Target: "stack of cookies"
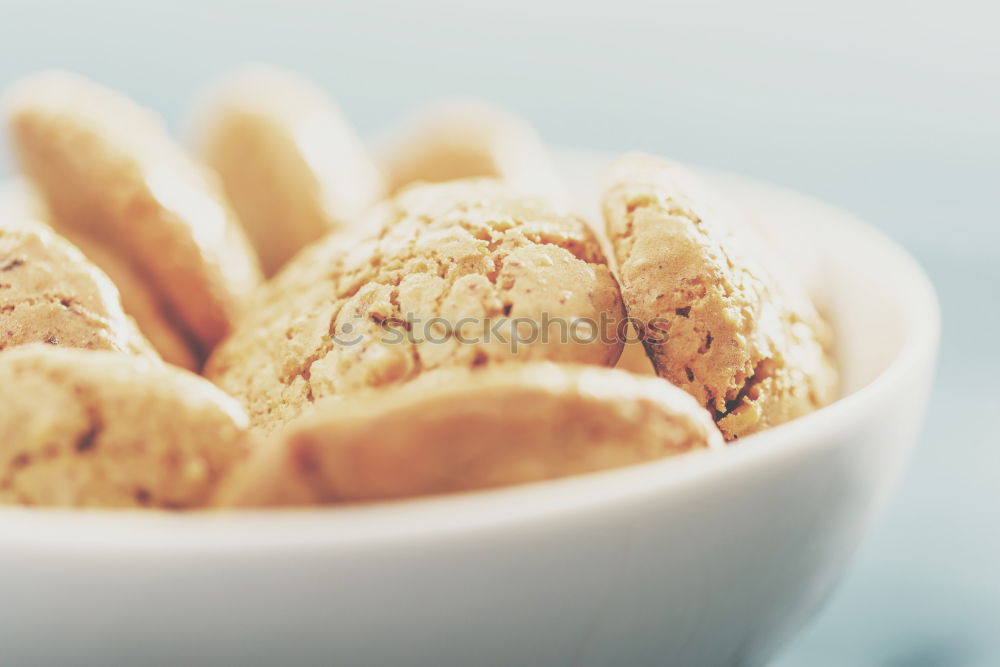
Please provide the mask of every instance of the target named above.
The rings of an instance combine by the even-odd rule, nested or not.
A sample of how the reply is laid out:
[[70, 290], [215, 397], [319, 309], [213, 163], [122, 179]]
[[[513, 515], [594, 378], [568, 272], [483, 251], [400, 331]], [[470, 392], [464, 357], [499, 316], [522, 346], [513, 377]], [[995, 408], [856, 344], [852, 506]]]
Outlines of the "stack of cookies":
[[15, 84], [3, 98], [10, 144], [40, 203], [38, 220], [0, 210], [0, 485], [0, 503], [44, 506], [189, 508], [294, 506], [378, 500], [472, 490], [592, 472], [700, 450], [722, 450], [727, 443], [815, 410], [835, 398], [837, 380], [830, 354], [831, 334], [800, 285], [747, 249], [703, 185], [680, 165], [647, 155], [627, 154], [609, 166], [601, 192], [604, 225], [577, 215], [536, 133], [519, 118], [479, 102], [448, 100], [404, 123], [374, 157], [330, 99], [311, 83], [285, 71], [260, 67], [241, 70], [204, 96], [195, 115], [191, 154], [175, 143], [157, 117], [120, 95], [70, 73], [44, 72]]

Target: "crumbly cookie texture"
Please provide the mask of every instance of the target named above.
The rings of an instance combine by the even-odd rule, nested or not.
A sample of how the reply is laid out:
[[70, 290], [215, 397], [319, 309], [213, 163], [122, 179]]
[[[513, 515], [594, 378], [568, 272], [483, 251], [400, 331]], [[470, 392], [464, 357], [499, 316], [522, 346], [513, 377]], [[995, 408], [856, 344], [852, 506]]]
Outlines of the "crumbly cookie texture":
[[699, 449], [723, 447], [723, 439], [708, 413], [683, 391], [656, 377], [639, 377], [613, 369], [541, 362], [480, 369], [451, 368], [435, 370], [408, 384], [386, 390], [375, 401], [362, 398], [321, 402], [314, 412], [289, 426], [285, 434], [259, 449], [249, 461], [222, 484], [217, 504], [224, 506], [305, 505], [386, 499], [470, 490], [563, 477], [644, 462]]
[[199, 150], [205, 161], [219, 173], [227, 196], [253, 242], [266, 275], [272, 275], [298, 250], [332, 230], [351, 226], [381, 197], [384, 187], [381, 173], [352, 127], [324, 92], [300, 76], [271, 67], [255, 66], [240, 70], [216, 86], [201, 107], [198, 135]]
[[415, 182], [443, 182], [462, 178], [483, 177], [500, 179], [519, 192], [543, 197], [563, 207], [568, 201], [568, 195], [553, 166], [548, 152], [537, 133], [526, 121], [516, 115], [485, 102], [471, 98], [454, 98], [441, 101], [419, 112], [405, 122], [385, 141], [381, 151], [382, 163], [390, 189], [394, 193]]
[[251, 446], [245, 416], [238, 404], [205, 380], [186, 371], [146, 359], [114, 353], [35, 345], [23, 346], [0, 353], [0, 399], [5, 407], [0, 412], [0, 503], [73, 507], [137, 507], [178, 509], [205, 505], [221, 477], [247, 454]]
[[377, 209], [368, 224], [378, 231], [363, 239], [333, 235], [304, 250], [258, 294], [255, 302], [232, 336], [220, 345], [206, 365], [206, 375], [245, 404], [254, 426], [270, 430], [294, 417], [315, 400], [409, 380], [424, 371], [443, 366], [475, 366], [504, 361], [546, 360], [613, 365], [622, 351], [620, 341], [599, 331], [602, 319], [616, 324], [624, 314], [618, 287], [590, 230], [578, 219], [553, 213], [543, 201], [514, 194], [507, 186], [492, 180], [470, 180], [412, 187]]
[[54, 226], [77, 245], [99, 244], [132, 268], [152, 290], [171, 323], [197, 344], [203, 354], [228, 332], [246, 296], [259, 283], [259, 267], [238, 223], [223, 201], [211, 175], [189, 159], [171, 139], [159, 120], [124, 97], [76, 75], [49, 71], [26, 78], [9, 89], [5, 101], [13, 148], [24, 170], [35, 183], [52, 213]]
[[[200, 362], [194, 352], [195, 347], [176, 326], [171, 323], [169, 315], [164, 311], [155, 292], [127, 258], [119, 256], [105, 245], [82, 235], [75, 235], [75, 247], [82, 251], [87, 260], [95, 265], [95, 269], [105, 274], [115, 286], [125, 313], [136, 323], [141, 323], [140, 331], [164, 361], [187, 369], [196, 371], [200, 369]], [[6, 222], [0, 224], [18, 224], [11, 221], [31, 221], [35, 224], [44, 223], [44, 227], [51, 230], [52, 216], [45, 204], [27, 182], [15, 181], [14, 207], [5, 207]], [[7, 193], [0, 192], [0, 198]]]
[[711, 204], [711, 197], [693, 175], [677, 164], [651, 156], [632, 154], [615, 161], [606, 177], [601, 205], [617, 260], [622, 291], [629, 316], [646, 324], [647, 334], [659, 338], [646, 346], [658, 374], [686, 391], [711, 411], [726, 438], [732, 440], [803, 415], [833, 400], [837, 387], [836, 372], [827, 351], [829, 331], [804, 293], [794, 284], [775, 280], [770, 273], [743, 252]]
[[89, 349], [115, 351], [158, 358], [156, 352], [138, 330], [133, 320], [124, 313], [118, 291], [113, 283], [76, 248], [39, 222], [0, 222], [0, 350], [33, 342]]

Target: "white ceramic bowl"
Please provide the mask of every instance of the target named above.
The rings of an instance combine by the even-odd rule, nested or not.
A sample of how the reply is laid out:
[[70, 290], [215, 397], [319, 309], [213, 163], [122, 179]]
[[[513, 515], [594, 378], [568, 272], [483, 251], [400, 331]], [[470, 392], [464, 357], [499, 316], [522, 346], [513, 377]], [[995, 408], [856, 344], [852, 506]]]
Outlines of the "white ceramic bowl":
[[[720, 454], [704, 453], [559, 481], [431, 499], [322, 510], [226, 515], [188, 515], [0, 509], [0, 664], [485, 665], [699, 665], [756, 664], [765, 660], [820, 606], [884, 504], [918, 431], [931, 381], [940, 318], [933, 289], [917, 264], [886, 237], [836, 209], [784, 190], [727, 175], [707, 174], [726, 194], [755, 213], [786, 251], [819, 270], [827, 311], [837, 330], [846, 397], [817, 413], [741, 441]], [[591, 157], [563, 157], [561, 164], [576, 187], [585, 191], [602, 161]]]

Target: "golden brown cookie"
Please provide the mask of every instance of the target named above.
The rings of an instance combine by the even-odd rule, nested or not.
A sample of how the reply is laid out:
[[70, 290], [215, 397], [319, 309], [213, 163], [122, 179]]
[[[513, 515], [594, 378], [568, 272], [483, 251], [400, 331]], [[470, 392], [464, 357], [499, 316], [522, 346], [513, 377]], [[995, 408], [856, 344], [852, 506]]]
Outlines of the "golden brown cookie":
[[174, 325], [169, 314], [164, 309], [154, 289], [137, 270], [135, 265], [126, 258], [115, 253], [111, 248], [86, 236], [76, 236], [79, 249], [106, 273], [121, 293], [121, 302], [124, 309], [139, 325], [143, 333], [166, 362], [197, 372], [202, 364], [194, 351], [199, 347], [187, 338], [184, 332]]
[[[195, 356], [192, 345], [170, 321], [160, 305], [152, 287], [146, 283], [127, 259], [120, 257], [104, 245], [79, 234], [75, 239], [77, 247], [96, 268], [110, 278], [120, 296], [121, 306], [135, 323], [141, 323], [141, 332], [165, 361], [192, 370], [200, 369], [200, 362]], [[14, 188], [7, 190], [0, 189], [0, 197], [4, 206], [0, 214], [4, 220], [36, 220], [50, 227], [52, 216], [33, 188], [27, 182], [13, 181]]]
[[420, 112], [404, 123], [385, 142], [381, 151], [383, 168], [393, 193], [414, 182], [439, 182], [472, 177], [487, 177], [503, 180], [519, 192], [543, 196], [562, 207], [568, 200], [567, 194], [554, 169], [547, 151], [535, 130], [518, 116], [481, 101], [461, 98], [442, 101]]
[[723, 441], [709, 414], [688, 395], [657, 377], [640, 378], [621, 371], [596, 367], [535, 363], [484, 369], [439, 369], [411, 383], [382, 392], [375, 401], [363, 397], [320, 403], [312, 414], [291, 425], [285, 434], [264, 447], [223, 484], [218, 503], [223, 506], [307, 505], [385, 499], [463, 491], [551, 479], [645, 462], [698, 449], [723, 447]]
[[221, 477], [248, 452], [250, 444], [245, 415], [236, 403], [207, 381], [189, 372], [142, 358], [113, 353], [28, 345], [0, 353], [0, 503], [84, 507], [142, 507], [180, 509], [204, 505]]
[[471, 180], [412, 187], [376, 210], [368, 224], [379, 232], [364, 239], [333, 235], [299, 253], [258, 295], [234, 334], [221, 344], [206, 364], [206, 375], [246, 405], [253, 425], [270, 430], [294, 417], [316, 399], [409, 380], [424, 371], [443, 366], [473, 366], [512, 360], [546, 360], [613, 365], [621, 352], [621, 342], [599, 330], [603, 321], [617, 322], [623, 315], [620, 295], [592, 233], [580, 219], [556, 214], [541, 200], [514, 194], [509, 187], [492, 180]]
[[39, 222], [0, 223], [0, 350], [33, 342], [98, 350], [109, 350], [157, 358], [157, 354], [138, 330], [134, 321], [125, 314], [115, 285], [89, 260], [73, 246]]
[[629, 316], [645, 324], [649, 353], [659, 375], [689, 392], [701, 404], [709, 408], [727, 439], [734, 439], [789, 420], [820, 407], [834, 398], [837, 384], [835, 370], [825, 348], [829, 330], [797, 284], [776, 281], [770, 272], [746, 254], [719, 216], [703, 186], [680, 165], [657, 158], [633, 153], [614, 162], [607, 175], [603, 195], [604, 216], [617, 258], [623, 296]]
[[203, 159], [219, 173], [226, 193], [256, 249], [266, 275], [274, 274], [299, 249], [334, 229], [350, 226], [379, 199], [383, 191], [382, 176], [357, 134], [326, 94], [306, 79], [275, 68], [258, 66], [243, 69], [215, 87], [200, 112], [198, 142]]
[[11, 87], [6, 100], [12, 143], [19, 160], [46, 200], [57, 229], [78, 245], [98, 244], [130, 267], [141, 282], [149, 286], [167, 320], [204, 353], [211, 349], [229, 330], [247, 295], [260, 280], [255, 258], [239, 226], [218, 193], [213, 176], [192, 162], [171, 139], [158, 119], [123, 96], [69, 73], [50, 72], [31, 76]]

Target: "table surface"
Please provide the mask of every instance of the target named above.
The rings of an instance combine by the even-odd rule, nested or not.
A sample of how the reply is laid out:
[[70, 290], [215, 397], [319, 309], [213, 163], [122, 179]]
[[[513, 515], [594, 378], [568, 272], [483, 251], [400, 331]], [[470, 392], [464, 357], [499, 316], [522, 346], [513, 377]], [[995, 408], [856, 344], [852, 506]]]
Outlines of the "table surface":
[[[630, 0], [609, 3], [572, 0], [490, 3], [453, 1], [336, 3], [205, 0], [199, 3], [41, 0], [6, 0], [0, 10], [0, 87], [38, 67], [67, 66], [122, 89], [164, 114], [175, 129], [182, 127], [191, 95], [215, 77], [245, 60], [271, 62], [303, 71], [328, 88], [363, 133], [376, 134], [416, 106], [450, 92], [482, 96], [525, 115], [553, 144], [619, 151], [637, 148], [784, 184], [839, 204], [887, 231], [919, 257], [938, 288], [943, 308], [943, 348], [926, 429], [885, 520], [864, 547], [825, 611], [774, 662], [782, 667], [1000, 665], [1000, 449], [995, 415], [1000, 409], [997, 286], [1000, 282], [1000, 41], [995, 38], [1000, 6], [987, 1], [853, 0], [821, 4], [779, 0], [746, 3], [709, 0], [684, 7]], [[0, 178], [12, 169], [6, 155], [0, 158]]]

